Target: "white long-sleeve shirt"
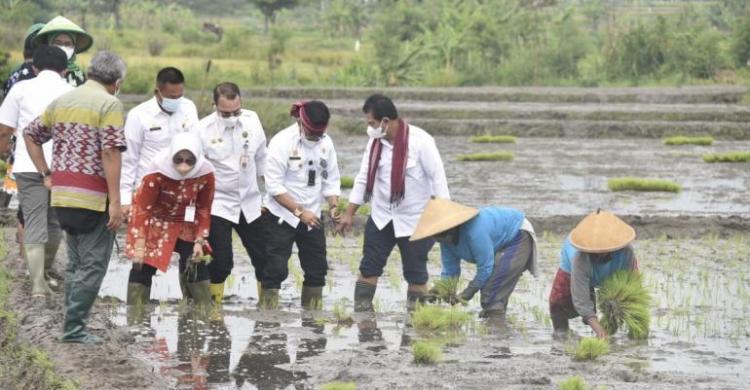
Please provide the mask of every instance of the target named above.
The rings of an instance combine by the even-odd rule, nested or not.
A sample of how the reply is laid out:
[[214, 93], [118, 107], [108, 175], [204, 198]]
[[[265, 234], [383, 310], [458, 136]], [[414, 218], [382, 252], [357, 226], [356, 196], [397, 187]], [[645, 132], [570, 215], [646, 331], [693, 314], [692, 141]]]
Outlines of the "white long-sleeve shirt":
[[170, 115], [163, 111], [159, 106], [155, 96], [133, 108], [128, 113], [124, 128], [127, 147], [122, 159], [122, 164], [120, 186], [122, 205], [131, 205], [133, 192], [137, 188], [151, 163], [158, 153], [169, 146], [174, 135], [179, 132], [189, 131], [198, 120], [196, 107], [192, 101], [183, 97], [178, 111]]
[[[296, 228], [300, 220], [275, 200], [274, 196], [287, 193], [301, 206], [317, 215], [321, 214], [321, 204], [327, 197], [340, 195], [340, 174], [333, 142], [329, 135], [324, 135], [322, 139], [311, 146], [301, 138], [299, 126], [296, 123], [278, 133], [270, 140], [266, 162], [267, 206], [270, 212], [287, 222], [291, 226]], [[314, 185], [308, 186], [309, 171], [315, 171], [315, 180]]]
[[[411, 236], [424, 209], [431, 196], [443, 198], [450, 198], [445, 172], [441, 157], [433, 137], [423, 130], [410, 124], [409, 127], [408, 156], [406, 171], [404, 199], [396, 206], [390, 204], [391, 190], [391, 180], [393, 145], [385, 139], [381, 139], [383, 144], [379, 164], [376, 175], [371, 202], [371, 216], [376, 226], [381, 230], [392, 221], [396, 237]], [[364, 197], [366, 189], [370, 150], [374, 140], [370, 139], [365, 150], [361, 163], [360, 169], [355, 179], [353, 188], [349, 197], [349, 202], [360, 205], [364, 204]]]
[[218, 116], [215, 112], [200, 120], [195, 127], [202, 141], [205, 155], [215, 168], [215, 191], [211, 214], [237, 224], [242, 212], [248, 224], [261, 216], [262, 196], [258, 184], [258, 178], [265, 175], [266, 145], [266, 137], [258, 115], [253, 111], [243, 109], [236, 128], [226, 128], [221, 124]]
[[[39, 73], [36, 78], [24, 80], [15, 84], [6, 97], [0, 107], [0, 123], [11, 128], [15, 128], [16, 142], [14, 154], [15, 161], [12, 169], [12, 173], [36, 173], [37, 170], [30, 157], [26, 146], [23, 131], [25, 127], [43, 113], [49, 104], [59, 96], [73, 89], [59, 74], [49, 70], [44, 70]], [[50, 164], [52, 154], [53, 142], [49, 141], [42, 145], [45, 159]]]

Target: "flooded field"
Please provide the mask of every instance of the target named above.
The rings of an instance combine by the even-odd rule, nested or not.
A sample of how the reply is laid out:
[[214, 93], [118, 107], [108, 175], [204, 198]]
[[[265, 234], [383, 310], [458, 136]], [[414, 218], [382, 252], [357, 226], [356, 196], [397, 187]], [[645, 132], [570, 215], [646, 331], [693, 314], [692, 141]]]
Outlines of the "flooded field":
[[[459, 332], [447, 334], [422, 333], [411, 328], [404, 310], [406, 286], [401, 280], [400, 262], [395, 252], [378, 286], [375, 316], [353, 315], [353, 323], [345, 321], [352, 309], [351, 301], [360, 253], [361, 237], [345, 238], [329, 237], [329, 275], [322, 312], [302, 312], [299, 305], [301, 271], [293, 255], [291, 276], [283, 285], [280, 311], [258, 311], [254, 275], [247, 258], [237, 245], [238, 258], [221, 316], [201, 316], [179, 302], [180, 295], [175, 267], [155, 278], [151, 298], [160, 302], [149, 307], [149, 314], [143, 322], [129, 324], [125, 304], [110, 304], [108, 311], [113, 325], [127, 327], [134, 336], [139, 356], [179, 389], [311, 389], [332, 381], [356, 382], [359, 388], [552, 388], [570, 375], [582, 375], [589, 384], [614, 389], [745, 388], [750, 380], [750, 270], [750, 236], [672, 240], [654, 239], [637, 241], [635, 248], [653, 298], [651, 334], [647, 340], [635, 343], [621, 333], [613, 336], [611, 352], [595, 362], [574, 362], [569, 351], [572, 341], [553, 341], [546, 300], [557, 265], [561, 236], [545, 235], [540, 238], [540, 278], [523, 275], [513, 295], [506, 324], [487, 324], [477, 318], [478, 298], [467, 307], [475, 320]], [[114, 257], [100, 295], [124, 299], [129, 263]], [[414, 365], [410, 346], [413, 341], [440, 339], [444, 360], [433, 366]], [[436, 247], [431, 254], [429, 266], [432, 279], [439, 276], [439, 255]], [[577, 338], [592, 333], [577, 319], [570, 322]], [[462, 276], [468, 281], [474, 274], [471, 269]]]

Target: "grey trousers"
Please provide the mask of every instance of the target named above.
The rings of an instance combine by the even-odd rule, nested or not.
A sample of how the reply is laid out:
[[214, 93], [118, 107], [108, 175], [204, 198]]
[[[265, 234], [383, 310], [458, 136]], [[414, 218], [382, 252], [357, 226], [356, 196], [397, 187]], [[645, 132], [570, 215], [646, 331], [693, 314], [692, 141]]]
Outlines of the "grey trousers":
[[495, 263], [493, 272], [490, 278], [481, 289], [481, 306], [485, 312], [491, 311], [501, 313], [505, 313], [507, 308], [508, 300], [516, 285], [518, 280], [524, 271], [530, 268], [534, 246], [534, 242], [531, 234], [525, 231], [521, 230], [511, 242], [503, 248], [497, 251], [495, 255]]
[[108, 230], [106, 226], [109, 217], [107, 213], [102, 213], [101, 219], [93, 231], [82, 234], [67, 234], [68, 260], [65, 282], [74, 288], [84, 288], [98, 291], [105, 276], [112, 253], [115, 236], [115, 232]]
[[55, 212], [49, 203], [50, 197], [50, 191], [44, 187], [42, 176], [37, 173], [16, 173], [15, 178], [18, 186], [19, 206], [24, 218], [24, 243], [29, 244], [38, 244], [57, 243], [62, 240], [62, 231]]

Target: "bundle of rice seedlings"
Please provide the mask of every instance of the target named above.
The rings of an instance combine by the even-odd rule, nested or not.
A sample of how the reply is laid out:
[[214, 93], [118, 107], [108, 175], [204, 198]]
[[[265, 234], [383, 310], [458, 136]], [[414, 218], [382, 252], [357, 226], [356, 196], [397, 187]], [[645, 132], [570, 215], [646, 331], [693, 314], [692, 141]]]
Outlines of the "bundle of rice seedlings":
[[479, 136], [473, 136], [470, 138], [470, 142], [475, 143], [516, 143], [517, 138], [513, 136], [507, 135], [481, 135]]
[[341, 382], [333, 381], [335, 382], [330, 382], [322, 385], [319, 390], [356, 390], [356, 383], [354, 382]]
[[679, 184], [666, 180], [630, 177], [620, 177], [616, 178], [612, 178], [608, 180], [608, 188], [612, 191], [636, 191], [659, 192], [681, 192], [681, 187]]
[[644, 286], [641, 274], [627, 270], [622, 270], [615, 273], [603, 282], [599, 289], [598, 296], [599, 310], [601, 314], [600, 323], [609, 334], [613, 334], [623, 326], [628, 328], [628, 336], [635, 339], [643, 339], [648, 336], [650, 320], [650, 306], [651, 298]]
[[668, 145], [672, 146], [679, 145], [691, 145], [708, 146], [713, 144], [714, 138], [710, 136], [675, 136], [664, 139], [664, 145]]
[[579, 376], [573, 376], [567, 378], [561, 382], [560, 382], [558, 386], [559, 390], [587, 390], [588, 388], [586, 383], [583, 377]]
[[434, 282], [432, 291], [436, 294], [438, 298], [444, 301], [449, 301], [455, 297], [458, 291], [460, 278], [442, 278]]
[[720, 153], [706, 154], [702, 156], [704, 162], [709, 163], [737, 163], [750, 162], [750, 152], [732, 151], [730, 152]]
[[503, 152], [485, 153], [464, 154], [458, 156], [458, 161], [470, 162], [475, 161], [508, 161], [513, 159], [513, 153], [504, 151]]
[[417, 341], [412, 344], [412, 350], [415, 363], [420, 364], [434, 364], [438, 362], [442, 359], [442, 352], [440, 347], [436, 344], [431, 342], [425, 341]]
[[575, 360], [594, 360], [603, 355], [609, 352], [609, 345], [607, 341], [593, 337], [586, 337], [581, 339], [575, 347], [574, 356]]
[[473, 319], [471, 314], [454, 307], [445, 307], [437, 305], [423, 305], [419, 304], [411, 314], [412, 324], [415, 329], [433, 331], [457, 330]]

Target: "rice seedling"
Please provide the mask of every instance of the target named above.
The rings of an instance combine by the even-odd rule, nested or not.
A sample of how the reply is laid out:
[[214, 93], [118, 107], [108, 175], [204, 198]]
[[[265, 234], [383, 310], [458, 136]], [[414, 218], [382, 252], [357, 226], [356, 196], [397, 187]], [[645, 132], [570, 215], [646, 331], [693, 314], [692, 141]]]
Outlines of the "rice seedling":
[[750, 152], [734, 151], [729, 152], [719, 153], [704, 154], [702, 157], [705, 163], [739, 163], [750, 162]]
[[587, 390], [588, 387], [583, 377], [579, 376], [573, 376], [567, 378], [558, 384], [558, 390]]
[[355, 322], [346, 308], [345, 302], [339, 300], [334, 306], [332, 311], [335, 318], [337, 324], [346, 326], [350, 326]]
[[442, 352], [440, 348], [437, 344], [427, 341], [417, 341], [412, 344], [412, 350], [415, 363], [420, 364], [434, 364], [438, 362], [442, 359]]
[[456, 160], [464, 162], [487, 161], [508, 161], [513, 160], [514, 156], [512, 152], [504, 151], [500, 151], [502, 152], [483, 153], [463, 154], [458, 156]]
[[472, 314], [454, 307], [445, 307], [437, 305], [426, 305], [418, 304], [411, 316], [413, 325], [415, 329], [433, 331], [458, 330], [472, 320]]
[[456, 297], [457, 291], [458, 293], [460, 278], [442, 278], [434, 282], [433, 287], [431, 291], [435, 293], [438, 297], [440, 299], [444, 301], [449, 302]]
[[354, 178], [349, 176], [341, 176], [340, 180], [341, 182], [341, 188], [344, 189], [349, 189], [353, 188], [354, 182]]
[[678, 184], [667, 180], [630, 177], [617, 177], [608, 180], [608, 188], [612, 191], [631, 191], [654, 192], [680, 192], [682, 187]]
[[574, 359], [579, 361], [588, 360], [594, 360], [603, 355], [609, 353], [609, 345], [607, 341], [593, 337], [583, 337], [576, 345], [574, 351]]
[[672, 146], [683, 145], [691, 145], [708, 146], [713, 144], [714, 138], [710, 136], [673, 136], [663, 140], [664, 145]]
[[517, 139], [515, 136], [505, 135], [481, 135], [479, 136], [473, 136], [470, 138], [470, 142], [475, 143], [516, 143]]
[[326, 384], [323, 384], [320, 388], [320, 390], [356, 390], [356, 383], [354, 382], [340, 382], [334, 381], [336, 382], [330, 382]]
[[[364, 204], [359, 206], [357, 210], [356, 215], [360, 215], [365, 216], [369, 215], [371, 211], [369, 204]], [[348, 206], [348, 200], [344, 199], [340, 199], [338, 204], [338, 208], [337, 209], [340, 214], [343, 214], [346, 210]]]
[[600, 323], [609, 334], [614, 334], [620, 328], [624, 326], [628, 328], [628, 336], [634, 339], [643, 339], [648, 336], [650, 319], [650, 307], [651, 299], [648, 291], [644, 288], [642, 277], [639, 273], [623, 270], [615, 273], [602, 283], [598, 291], [599, 310], [601, 314]]

